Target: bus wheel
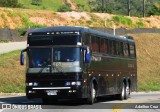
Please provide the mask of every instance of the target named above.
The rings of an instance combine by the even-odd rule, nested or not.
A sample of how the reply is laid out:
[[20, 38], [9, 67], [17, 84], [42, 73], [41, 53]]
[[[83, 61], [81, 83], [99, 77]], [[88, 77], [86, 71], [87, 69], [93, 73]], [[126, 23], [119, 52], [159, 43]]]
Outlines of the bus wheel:
[[87, 100], [88, 105], [89, 104], [93, 104], [95, 102], [96, 96], [96, 90], [93, 83], [92, 84], [90, 90], [89, 96]]
[[126, 95], [126, 87], [123, 81], [121, 92], [118, 96], [118, 97], [120, 100], [124, 100]]
[[124, 99], [128, 99], [128, 98], [130, 95], [130, 89], [129, 84], [126, 84], [126, 89], [125, 87], [126, 91], [126, 94]]

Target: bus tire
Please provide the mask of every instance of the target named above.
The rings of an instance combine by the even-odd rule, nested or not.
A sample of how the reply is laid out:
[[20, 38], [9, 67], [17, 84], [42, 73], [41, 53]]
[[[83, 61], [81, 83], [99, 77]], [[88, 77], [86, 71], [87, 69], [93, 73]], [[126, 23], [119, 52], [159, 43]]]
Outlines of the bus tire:
[[126, 95], [126, 87], [124, 81], [122, 84], [121, 92], [118, 96], [118, 97], [120, 100], [124, 100]]
[[130, 95], [130, 88], [128, 83], [127, 83], [125, 88], [126, 94], [124, 98], [124, 99], [128, 99]]
[[92, 82], [92, 84], [89, 91], [89, 96], [87, 100], [87, 103], [91, 105], [95, 102], [96, 98], [96, 90], [94, 84]]

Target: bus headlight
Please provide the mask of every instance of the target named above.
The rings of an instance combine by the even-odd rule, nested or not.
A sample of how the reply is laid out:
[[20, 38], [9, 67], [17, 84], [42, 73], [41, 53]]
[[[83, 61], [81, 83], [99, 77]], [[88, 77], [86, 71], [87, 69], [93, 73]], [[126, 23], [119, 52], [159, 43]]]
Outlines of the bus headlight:
[[33, 86], [38, 86], [38, 84], [39, 83], [35, 82], [34, 81]]
[[70, 82], [66, 82], [65, 85], [66, 86], [70, 86], [71, 85]]
[[81, 85], [81, 83], [82, 82], [78, 81], [77, 80], [76, 85]]
[[67, 82], [66, 81], [65, 86], [74, 86], [75, 85], [80, 86], [81, 84], [81, 82], [79, 81], [75, 81], [71, 82]]
[[76, 82], [71, 82], [71, 85], [76, 85]]
[[38, 86], [38, 83], [36, 82], [30, 82], [25, 84], [28, 86]]

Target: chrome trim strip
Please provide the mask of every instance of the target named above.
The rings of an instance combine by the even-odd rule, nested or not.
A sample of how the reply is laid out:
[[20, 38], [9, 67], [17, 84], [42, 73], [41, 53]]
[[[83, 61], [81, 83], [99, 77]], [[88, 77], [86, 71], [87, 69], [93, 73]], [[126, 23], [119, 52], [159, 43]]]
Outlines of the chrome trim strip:
[[33, 87], [32, 89], [38, 90], [43, 89], [41, 90], [46, 89], [44, 90], [49, 89], [71, 89], [71, 87]]

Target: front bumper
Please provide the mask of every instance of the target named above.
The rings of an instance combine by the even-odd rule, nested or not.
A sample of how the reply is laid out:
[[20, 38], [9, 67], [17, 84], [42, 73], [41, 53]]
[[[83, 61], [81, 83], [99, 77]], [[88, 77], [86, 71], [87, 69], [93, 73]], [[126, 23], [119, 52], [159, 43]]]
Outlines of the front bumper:
[[[82, 98], [82, 90], [80, 86], [75, 86], [73, 87], [27, 87], [26, 90], [26, 94], [28, 99], [39, 98], [46, 97], [50, 97], [60, 99], [73, 99]], [[56, 91], [56, 94], [48, 94], [48, 91]]]

